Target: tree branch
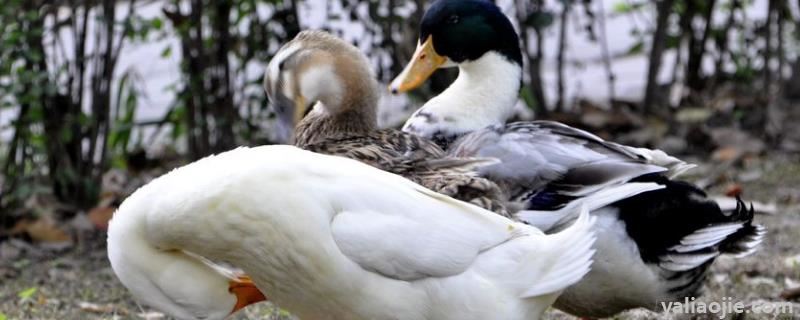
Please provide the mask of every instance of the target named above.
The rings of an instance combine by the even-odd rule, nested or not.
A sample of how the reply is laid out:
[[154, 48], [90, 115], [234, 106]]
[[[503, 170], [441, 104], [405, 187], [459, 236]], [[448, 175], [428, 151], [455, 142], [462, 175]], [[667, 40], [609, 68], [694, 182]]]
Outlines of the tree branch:
[[653, 106], [656, 102], [657, 78], [660, 68], [663, 52], [665, 48], [667, 26], [669, 17], [672, 11], [672, 6], [675, 0], [660, 0], [657, 4], [657, 17], [656, 28], [653, 35], [652, 47], [650, 51], [648, 73], [644, 99], [642, 105], [643, 112], [650, 114], [653, 110]]

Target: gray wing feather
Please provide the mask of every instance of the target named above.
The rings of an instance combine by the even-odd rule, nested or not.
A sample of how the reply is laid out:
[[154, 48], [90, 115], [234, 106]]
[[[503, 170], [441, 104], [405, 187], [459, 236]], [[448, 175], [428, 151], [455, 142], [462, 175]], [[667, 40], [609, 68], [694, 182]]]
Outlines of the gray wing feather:
[[609, 185], [619, 184], [641, 175], [652, 173], [670, 171], [669, 167], [662, 166], [649, 160], [653, 158], [647, 151], [663, 156], [657, 159], [664, 159], [665, 154], [646, 149], [634, 148], [608, 142], [590, 133], [555, 122], [547, 121], [532, 121], [493, 126], [469, 134], [456, 141], [448, 151], [449, 155], [457, 157], [474, 157], [499, 159], [500, 163], [479, 168], [482, 175], [500, 183], [511, 190], [512, 195], [544, 188], [555, 188], [567, 195], [574, 196], [582, 196], [596, 191]]

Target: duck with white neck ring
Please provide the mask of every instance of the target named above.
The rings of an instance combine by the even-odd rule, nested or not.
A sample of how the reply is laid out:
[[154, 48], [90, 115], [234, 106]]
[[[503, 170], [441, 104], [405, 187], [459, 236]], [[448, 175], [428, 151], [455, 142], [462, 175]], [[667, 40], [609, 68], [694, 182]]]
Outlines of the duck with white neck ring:
[[[419, 86], [438, 68], [459, 67], [459, 75], [447, 90], [425, 103], [404, 125], [403, 130], [429, 138], [444, 146], [462, 135], [491, 125], [504, 123], [512, 114], [521, 85], [522, 71], [522, 58], [516, 33], [507, 19], [492, 3], [480, 1], [438, 1], [426, 12], [420, 27], [420, 40], [411, 62], [390, 85], [390, 90], [394, 93], [406, 92]], [[470, 43], [466, 47], [461, 43]]]
[[625, 146], [603, 140], [587, 132], [554, 122], [534, 121], [505, 124], [516, 103], [522, 77], [522, 63], [518, 38], [510, 22], [493, 3], [476, 0], [439, 0], [432, 4], [423, 17], [417, 49], [411, 61], [390, 86], [391, 92], [400, 93], [419, 87], [437, 68], [458, 66], [459, 74], [454, 83], [443, 92], [426, 103], [406, 122], [403, 130], [432, 139], [454, 156], [499, 158], [500, 163], [480, 168], [481, 175], [496, 182], [509, 193], [512, 200], [525, 204], [524, 209], [516, 213], [517, 218], [546, 230], [558, 230], [574, 221], [573, 207], [586, 204], [598, 219], [597, 259], [591, 272], [579, 283], [567, 289], [554, 305], [558, 308], [582, 317], [606, 317], [631, 308], [642, 307], [657, 309], [659, 301], [680, 301], [683, 297], [699, 295], [709, 265], [721, 254], [746, 255], [756, 250], [765, 232], [764, 228], [752, 223], [753, 213], [742, 204], [732, 213], [725, 213], [701, 190], [689, 184], [671, 179], [693, 166], [660, 151]]

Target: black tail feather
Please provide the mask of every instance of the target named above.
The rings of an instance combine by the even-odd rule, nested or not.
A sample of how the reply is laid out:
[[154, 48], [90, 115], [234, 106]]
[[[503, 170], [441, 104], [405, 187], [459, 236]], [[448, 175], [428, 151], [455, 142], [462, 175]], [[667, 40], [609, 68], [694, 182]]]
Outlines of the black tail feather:
[[707, 270], [718, 254], [731, 254], [738, 257], [747, 255], [756, 251], [766, 231], [762, 226], [753, 224], [754, 211], [751, 204], [749, 208], [742, 200], [737, 198], [737, 209], [731, 212], [723, 212], [715, 201], [709, 199], [703, 191], [690, 184], [680, 181], [673, 181], [658, 175], [648, 175], [637, 178], [637, 182], [653, 182], [665, 185], [664, 189], [646, 192], [614, 204], [619, 210], [620, 218], [625, 222], [628, 234], [635, 240], [644, 261], [661, 266], [662, 278], [667, 282], [669, 294], [679, 299], [699, 294], [707, 274]]
[[762, 241], [763, 237], [766, 233], [766, 228], [760, 225], [754, 225], [752, 222], [755, 212], [752, 202], [748, 209], [746, 205], [737, 195], [737, 205], [732, 215], [735, 217], [741, 217], [746, 221], [743, 225], [743, 227], [720, 243], [719, 247], [719, 251], [724, 254], [731, 254], [737, 257], [742, 257], [754, 253]]

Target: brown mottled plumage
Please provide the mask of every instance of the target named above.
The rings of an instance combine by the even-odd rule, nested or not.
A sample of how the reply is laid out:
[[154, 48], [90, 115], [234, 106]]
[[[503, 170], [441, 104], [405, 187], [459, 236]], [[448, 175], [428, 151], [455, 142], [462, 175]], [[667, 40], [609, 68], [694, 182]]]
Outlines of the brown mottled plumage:
[[[477, 175], [474, 168], [494, 162], [489, 159], [463, 158], [447, 158], [443, 150], [434, 143], [424, 138], [394, 129], [377, 129], [376, 109], [378, 98], [378, 85], [363, 54], [351, 45], [335, 37], [321, 31], [304, 31], [281, 49], [270, 63], [265, 80], [265, 88], [281, 119], [287, 120], [287, 113], [293, 114], [292, 122], [296, 123], [293, 143], [300, 148], [320, 153], [341, 156], [358, 160], [380, 169], [400, 175], [437, 192], [478, 205], [503, 215], [509, 215], [504, 205], [505, 195], [494, 183]], [[305, 112], [312, 104], [314, 108], [304, 116]]]

